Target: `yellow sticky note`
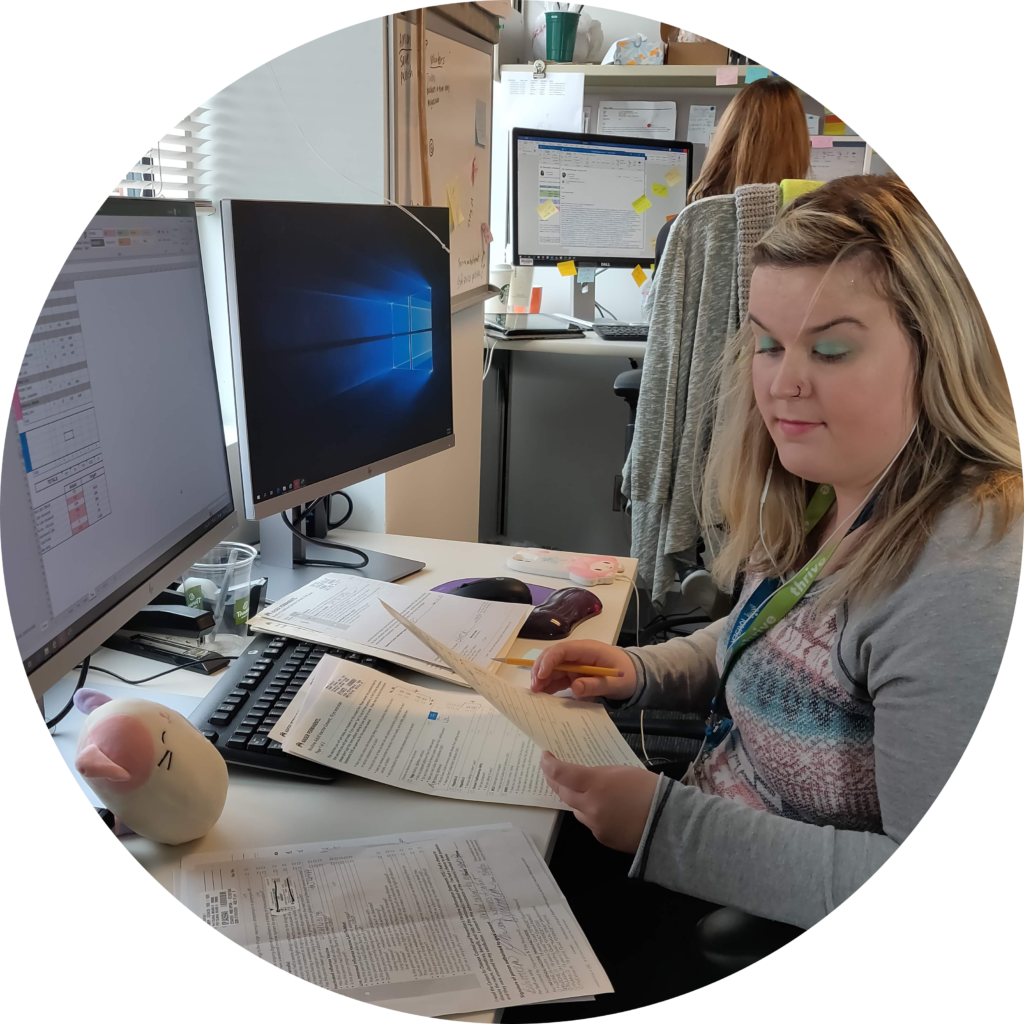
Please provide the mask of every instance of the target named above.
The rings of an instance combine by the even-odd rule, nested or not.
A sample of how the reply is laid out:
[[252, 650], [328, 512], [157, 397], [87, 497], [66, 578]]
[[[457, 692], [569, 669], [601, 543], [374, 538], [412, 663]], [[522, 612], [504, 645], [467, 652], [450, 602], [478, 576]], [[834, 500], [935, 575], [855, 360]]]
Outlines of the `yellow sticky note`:
[[574, 260], [568, 260], [557, 264], [557, 268], [562, 276], [577, 276], [577, 269]]
[[632, 277], [638, 287], [640, 288], [647, 279], [647, 275], [644, 271], [640, 264], [636, 265], [631, 274]]
[[836, 115], [825, 109], [824, 126], [823, 134], [827, 136], [840, 136], [845, 135], [846, 127], [845, 123]]
[[671, 187], [677, 185], [682, 180], [682, 176], [678, 168], [672, 167], [665, 174], [665, 180], [668, 186]]
[[667, 186], [659, 183], [654, 183], [652, 186], [652, 191], [655, 195], [663, 198], [668, 196], [668, 190]]
[[646, 210], [651, 207], [652, 204], [649, 198], [644, 194], [632, 202], [632, 206], [637, 214], [641, 214]]
[[450, 227], [453, 229], [463, 222], [465, 218], [461, 210], [460, 204], [459, 187], [457, 181], [453, 181], [446, 184], [446, 194], [450, 217], [449, 221]]
[[558, 212], [558, 208], [550, 198], [537, 207], [537, 212], [541, 219], [545, 221]]

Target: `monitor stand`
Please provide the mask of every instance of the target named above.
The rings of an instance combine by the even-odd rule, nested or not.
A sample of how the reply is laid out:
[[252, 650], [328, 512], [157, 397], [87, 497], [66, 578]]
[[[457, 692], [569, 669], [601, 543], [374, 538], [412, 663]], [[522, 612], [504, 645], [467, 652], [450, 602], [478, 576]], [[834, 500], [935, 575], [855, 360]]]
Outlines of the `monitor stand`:
[[578, 273], [573, 279], [572, 306], [571, 310], [573, 318], [586, 322], [592, 325], [595, 319], [595, 294], [596, 282], [593, 268], [580, 268], [580, 271], [589, 271], [589, 273]]
[[[337, 572], [385, 582], [393, 582], [426, 568], [424, 562], [372, 551], [353, 544], [369, 558], [368, 564], [360, 569], [347, 568], [341, 563], [357, 560], [354, 556], [345, 551], [315, 544], [292, 533], [281, 520], [280, 515], [274, 515], [260, 521], [260, 554], [253, 567], [254, 576], [264, 575], [268, 577], [267, 600], [276, 600], [327, 573]], [[326, 565], [307, 566], [300, 563], [307, 558], [322, 562], [339, 562], [336, 568]], [[298, 518], [297, 511], [293, 509], [290, 517], [293, 522]], [[291, 570], [285, 574], [282, 569]]]

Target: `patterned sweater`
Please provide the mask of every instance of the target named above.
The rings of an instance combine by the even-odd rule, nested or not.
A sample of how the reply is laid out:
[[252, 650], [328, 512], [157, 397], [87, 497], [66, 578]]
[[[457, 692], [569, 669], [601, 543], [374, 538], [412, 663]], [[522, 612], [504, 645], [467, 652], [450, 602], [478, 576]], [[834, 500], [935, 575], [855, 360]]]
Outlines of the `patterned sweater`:
[[[817, 616], [813, 601], [828, 581], [813, 584], [806, 597], [775, 627], [737, 660], [727, 688], [728, 711], [735, 725], [723, 742], [712, 752], [695, 779], [701, 790], [796, 820], [864, 831], [883, 831], [874, 770], [872, 703], [852, 695], [839, 683], [831, 658], [838, 630], [835, 610]], [[725, 622], [717, 643], [717, 670], [721, 673], [734, 620], [760, 580], [756, 579], [745, 586], [738, 606]]]
[[[735, 726], [705, 764], [695, 785], [660, 778], [630, 874], [697, 897], [807, 928], [848, 897], [888, 859], [927, 810], [955, 768], [982, 714], [1005, 648], [1020, 575], [1022, 522], [994, 542], [991, 518], [963, 500], [941, 514], [919, 560], [905, 579], [877, 601], [816, 616], [809, 597], [739, 657], [726, 689], [726, 702]], [[637, 669], [638, 689], [625, 705], [706, 712], [717, 687], [731, 616], [687, 638], [629, 651]]]

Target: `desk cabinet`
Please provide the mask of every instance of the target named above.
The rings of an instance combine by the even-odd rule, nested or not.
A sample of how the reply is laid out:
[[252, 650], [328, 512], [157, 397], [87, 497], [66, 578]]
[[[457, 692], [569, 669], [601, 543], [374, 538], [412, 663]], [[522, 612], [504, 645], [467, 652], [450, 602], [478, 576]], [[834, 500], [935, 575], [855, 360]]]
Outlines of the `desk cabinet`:
[[519, 349], [495, 352], [491, 371], [484, 386], [483, 403], [480, 540], [520, 546], [537, 546], [622, 556], [630, 553], [630, 522], [619, 500], [620, 512], [613, 509], [624, 459], [628, 406], [611, 390], [616, 375], [630, 367], [629, 359], [619, 356], [550, 354]]

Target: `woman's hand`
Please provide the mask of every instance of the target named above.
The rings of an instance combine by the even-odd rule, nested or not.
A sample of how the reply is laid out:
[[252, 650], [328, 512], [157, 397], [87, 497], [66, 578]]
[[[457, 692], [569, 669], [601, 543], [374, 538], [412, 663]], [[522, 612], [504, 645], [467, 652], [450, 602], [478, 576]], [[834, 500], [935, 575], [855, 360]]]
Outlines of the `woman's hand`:
[[[574, 697], [588, 699], [603, 697], [615, 700], [625, 700], [633, 695], [637, 682], [635, 668], [629, 656], [620, 648], [593, 640], [569, 641], [558, 642], [543, 651], [532, 667], [531, 689], [535, 692], [555, 693], [570, 687]], [[581, 672], [567, 672], [554, 669], [556, 665], [573, 663], [617, 669], [623, 674], [619, 677], [593, 677]]]
[[545, 750], [540, 763], [548, 784], [558, 797], [572, 809], [575, 817], [591, 831], [599, 842], [621, 852], [635, 853], [641, 840], [658, 781], [658, 775], [639, 767], [622, 766], [588, 767], [562, 762]]

